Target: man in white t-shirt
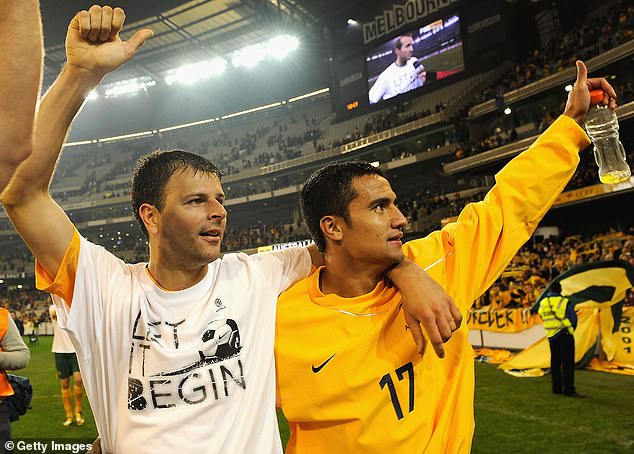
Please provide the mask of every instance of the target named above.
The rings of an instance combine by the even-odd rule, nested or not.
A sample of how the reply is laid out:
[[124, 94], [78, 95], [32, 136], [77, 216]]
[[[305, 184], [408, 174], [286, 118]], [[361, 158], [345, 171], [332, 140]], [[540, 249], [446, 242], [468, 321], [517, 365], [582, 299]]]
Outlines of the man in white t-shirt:
[[[55, 356], [55, 362], [57, 375], [61, 382], [61, 395], [66, 417], [63, 425], [67, 427], [75, 422], [79, 426], [85, 425], [85, 421], [82, 410], [83, 390], [82, 379], [74, 347], [69, 336], [65, 331], [61, 329], [57, 321], [56, 305], [49, 306], [49, 314], [52, 320], [53, 330], [53, 341], [51, 349]], [[70, 382], [71, 376], [73, 379], [73, 384], [74, 408], [71, 395]]]
[[[149, 240], [150, 263], [128, 264], [82, 237], [47, 191], [68, 128], [85, 99], [105, 75], [130, 59], [152, 32], [140, 29], [126, 42], [118, 36], [124, 20], [123, 9], [94, 6], [77, 14], [69, 26], [66, 42], [68, 62], [40, 105], [36, 126], [36, 149], [1, 197], [5, 210], [36, 258], [37, 286], [53, 295], [60, 326], [69, 333], [77, 353], [84, 383], [105, 453], [150, 452], [282, 452], [275, 412], [274, 360], [273, 349], [276, 301], [279, 294], [324, 260], [315, 247], [297, 248], [255, 255], [231, 254], [218, 258], [227, 219], [219, 169], [207, 159], [184, 151], [155, 152], [140, 159], [132, 184], [133, 213]], [[388, 275], [403, 292], [409, 287], [416, 296], [432, 294], [423, 305], [407, 311], [411, 331], [419, 331], [422, 322], [435, 351], [442, 357], [442, 344], [461, 323], [457, 307], [418, 266], [403, 260]], [[38, 223], [33, 223], [33, 213], [38, 213]], [[399, 243], [400, 237], [385, 240]]]
[[396, 39], [394, 46], [394, 51], [396, 55], [396, 60], [380, 74], [371, 88], [369, 92], [369, 98], [371, 105], [381, 101], [423, 86], [426, 79], [426, 73], [424, 68], [417, 58], [413, 57], [414, 47], [414, 41], [412, 35], [402, 35]]

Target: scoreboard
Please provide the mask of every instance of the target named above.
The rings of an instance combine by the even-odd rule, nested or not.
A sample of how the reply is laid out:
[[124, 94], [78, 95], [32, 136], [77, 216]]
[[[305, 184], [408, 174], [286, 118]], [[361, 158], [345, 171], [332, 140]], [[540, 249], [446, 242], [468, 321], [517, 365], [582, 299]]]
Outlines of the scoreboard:
[[[498, 0], [467, 1], [463, 0], [409, 0], [390, 5], [383, 1], [364, 2], [364, 15], [331, 31], [329, 46], [330, 82], [332, 106], [339, 120], [363, 114], [419, 96], [479, 71], [490, 68], [492, 64], [508, 56], [508, 30], [505, 22], [506, 10], [505, 2]], [[393, 82], [392, 95], [371, 101], [369, 93], [385, 71], [384, 80], [396, 63], [399, 41], [404, 35], [413, 39], [413, 53], [408, 64], [416, 68], [416, 73], [411, 71], [401, 77], [413, 78], [424, 71], [421, 81], [407, 85], [398, 81]]]

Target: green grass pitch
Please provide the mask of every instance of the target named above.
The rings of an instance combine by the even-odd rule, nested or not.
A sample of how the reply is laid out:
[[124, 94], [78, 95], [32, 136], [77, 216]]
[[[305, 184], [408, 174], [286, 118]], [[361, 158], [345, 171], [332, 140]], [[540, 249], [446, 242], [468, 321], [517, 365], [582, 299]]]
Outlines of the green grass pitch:
[[[550, 391], [550, 377], [532, 378], [517, 378], [509, 376], [491, 365], [476, 363], [476, 398], [475, 402], [476, 430], [472, 452], [480, 454], [511, 452], [516, 454], [551, 453], [634, 453], [634, 377], [583, 370], [576, 372], [577, 391], [589, 395], [584, 399], [575, 399], [552, 395]], [[62, 427], [62, 423], [65, 417], [59, 393], [60, 385], [55, 373], [54, 358], [50, 350], [52, 337], [40, 337], [39, 345], [31, 347], [31, 364], [25, 369], [16, 373], [30, 377], [34, 389], [33, 408], [17, 422], [12, 424], [14, 441], [26, 439], [70, 439], [74, 442], [92, 441], [97, 433], [93, 418], [86, 400], [84, 402], [85, 426]], [[288, 427], [280, 415], [280, 428], [284, 442], [288, 437]]]
[[[31, 356], [30, 364], [26, 368], [13, 373], [29, 377], [33, 388], [32, 408], [16, 422], [12, 423], [12, 434], [14, 442], [21, 440], [28, 441], [46, 439], [60, 440], [69, 439], [73, 443], [79, 443], [90, 442], [96, 438], [97, 431], [91, 411], [85, 396], [83, 402], [83, 411], [86, 422], [84, 426], [71, 425], [65, 428], [62, 424], [65, 419], [65, 414], [62, 403], [60, 391], [61, 387], [60, 382], [56, 375], [54, 355], [51, 351], [52, 336], [40, 336], [38, 345], [30, 346]], [[24, 337], [25, 342], [29, 346], [28, 337]]]

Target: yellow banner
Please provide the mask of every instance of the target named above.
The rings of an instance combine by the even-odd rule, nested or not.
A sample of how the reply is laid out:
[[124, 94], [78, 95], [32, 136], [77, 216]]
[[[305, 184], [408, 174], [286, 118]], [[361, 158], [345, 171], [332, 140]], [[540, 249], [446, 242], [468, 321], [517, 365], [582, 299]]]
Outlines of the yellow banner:
[[634, 328], [634, 307], [624, 307], [621, 322], [617, 331], [613, 333], [614, 322], [610, 309], [601, 310], [601, 344], [608, 360], [623, 364], [634, 366], [634, 334], [632, 331]]
[[530, 314], [530, 308], [505, 309], [497, 310], [488, 308], [478, 310], [472, 309], [469, 313], [467, 322], [470, 329], [474, 329], [486, 331], [503, 332], [512, 333], [522, 331], [531, 327], [536, 324], [542, 323], [540, 317], [536, 314]]
[[581, 200], [589, 199], [609, 193], [622, 191], [633, 187], [633, 179], [614, 185], [600, 184], [589, 186], [563, 193], [558, 197], [554, 204], [555, 206]]
[[[574, 333], [575, 351], [575, 362], [580, 361], [588, 350], [596, 343], [599, 328], [598, 313], [598, 309], [587, 309], [578, 312], [578, 326]], [[531, 346], [516, 355], [508, 361], [499, 367], [504, 370], [519, 369], [546, 368], [550, 367], [550, 350], [548, 338], [544, 337]]]

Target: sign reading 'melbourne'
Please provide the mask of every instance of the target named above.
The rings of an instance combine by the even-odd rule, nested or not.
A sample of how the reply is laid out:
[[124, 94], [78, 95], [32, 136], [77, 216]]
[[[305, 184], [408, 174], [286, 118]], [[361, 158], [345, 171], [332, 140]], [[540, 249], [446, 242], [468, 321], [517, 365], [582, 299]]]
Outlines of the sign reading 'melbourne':
[[366, 44], [379, 38], [389, 34], [405, 25], [416, 21], [440, 10], [450, 5], [461, 2], [463, 0], [408, 0], [403, 4], [393, 5], [391, 9], [385, 10], [371, 22], [363, 24], [364, 43]]

